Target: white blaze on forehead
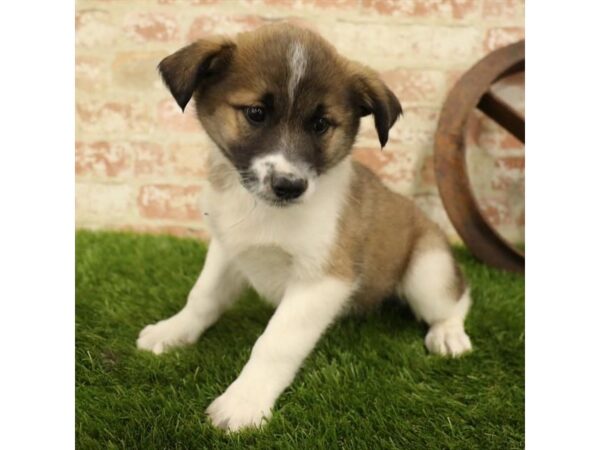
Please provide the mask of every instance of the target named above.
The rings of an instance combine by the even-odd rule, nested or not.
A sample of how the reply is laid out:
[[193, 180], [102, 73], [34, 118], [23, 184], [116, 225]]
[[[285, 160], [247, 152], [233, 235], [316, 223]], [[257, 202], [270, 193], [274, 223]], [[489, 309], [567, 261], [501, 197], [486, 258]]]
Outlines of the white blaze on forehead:
[[294, 100], [295, 92], [300, 80], [305, 72], [307, 64], [307, 58], [306, 51], [303, 45], [296, 41], [290, 47], [288, 53], [288, 62], [290, 70], [290, 76], [288, 82], [288, 93], [290, 105], [292, 105]]

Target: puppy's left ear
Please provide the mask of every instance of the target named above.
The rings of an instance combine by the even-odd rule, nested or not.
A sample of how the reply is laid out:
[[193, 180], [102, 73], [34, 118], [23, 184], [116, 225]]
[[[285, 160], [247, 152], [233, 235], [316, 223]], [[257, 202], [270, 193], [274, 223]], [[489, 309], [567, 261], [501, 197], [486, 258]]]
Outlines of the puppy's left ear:
[[382, 148], [387, 144], [389, 131], [396, 121], [398, 116], [402, 114], [402, 108], [399, 101], [392, 91], [388, 88], [375, 71], [365, 66], [355, 64], [355, 72], [353, 78], [354, 91], [356, 100], [361, 116], [373, 114], [378, 137]]
[[165, 83], [173, 96], [183, 111], [197, 88], [203, 87], [222, 73], [229, 62], [235, 47], [234, 43], [223, 38], [200, 39], [165, 58], [158, 64], [158, 69]]

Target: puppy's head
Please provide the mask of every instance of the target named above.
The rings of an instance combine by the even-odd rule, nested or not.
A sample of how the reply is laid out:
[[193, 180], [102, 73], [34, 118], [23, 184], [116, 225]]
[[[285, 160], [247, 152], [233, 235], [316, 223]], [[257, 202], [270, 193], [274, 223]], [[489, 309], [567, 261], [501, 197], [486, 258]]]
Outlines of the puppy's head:
[[263, 27], [255, 31], [238, 35], [235, 40], [220, 38], [200, 40], [165, 58], [159, 65], [161, 75], [182, 110], [193, 97], [199, 119], [207, 132], [225, 156], [239, 172], [242, 184], [261, 200], [277, 206], [288, 205], [308, 197], [316, 188], [318, 178], [348, 156], [357, 133], [361, 116], [373, 114], [381, 147], [386, 144], [389, 130], [401, 112], [399, 101], [371, 69], [341, 57], [331, 45], [315, 33], [286, 24]]

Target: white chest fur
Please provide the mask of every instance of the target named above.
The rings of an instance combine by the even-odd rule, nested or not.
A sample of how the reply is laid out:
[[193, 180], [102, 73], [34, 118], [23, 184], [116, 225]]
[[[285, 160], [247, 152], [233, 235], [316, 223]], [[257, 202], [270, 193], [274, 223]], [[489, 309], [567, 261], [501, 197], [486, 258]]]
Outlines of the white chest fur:
[[321, 276], [332, 246], [336, 240], [338, 218], [342, 210], [349, 186], [352, 170], [349, 158], [319, 178], [314, 194], [300, 203], [282, 208], [270, 206], [256, 199], [238, 183], [232, 183], [226, 190], [207, 189], [203, 206], [209, 228], [214, 239], [218, 239], [230, 258], [261, 296], [275, 304], [279, 302], [289, 281], [316, 278]]

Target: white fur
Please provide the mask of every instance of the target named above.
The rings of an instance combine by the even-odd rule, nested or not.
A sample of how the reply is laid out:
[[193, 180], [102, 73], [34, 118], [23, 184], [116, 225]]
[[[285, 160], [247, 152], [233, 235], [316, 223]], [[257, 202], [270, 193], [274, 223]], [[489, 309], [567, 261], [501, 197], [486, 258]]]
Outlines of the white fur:
[[[448, 355], [455, 357], [471, 350], [472, 348], [469, 336], [464, 332], [464, 320], [460, 315], [452, 316], [445, 320], [433, 323], [428, 332], [425, 339], [425, 345], [430, 352], [445, 356]], [[459, 300], [457, 309], [467, 311], [470, 304], [470, 298], [469, 293], [467, 290]]]
[[195, 342], [201, 334], [205, 330], [215, 322], [226, 308], [240, 293], [244, 285], [244, 280], [242, 276], [230, 263], [224, 251], [218, 241], [213, 241], [209, 248], [204, 266], [199, 278], [190, 293], [185, 307], [173, 317], [145, 327], [141, 332], [137, 341], [138, 348], [151, 351], [158, 355], [169, 348]]
[[[212, 422], [231, 431], [260, 424], [263, 418], [267, 418], [277, 397], [291, 382], [300, 366], [326, 328], [342, 310], [351, 296], [354, 286], [350, 283], [325, 275], [324, 266], [337, 235], [337, 220], [348, 192], [352, 173], [351, 160], [347, 159], [318, 179], [319, 187], [310, 198], [282, 209], [259, 201], [238, 183], [226, 183], [226, 190], [207, 189], [204, 203], [207, 222], [213, 236], [204, 268], [183, 309], [171, 318], [147, 327], [141, 332], [137, 343], [139, 348], [159, 353], [170, 347], [194, 342], [207, 327], [214, 323], [222, 312], [234, 299], [246, 279], [266, 299], [278, 307], [267, 328], [255, 345], [250, 359], [238, 378], [207, 410]], [[224, 158], [216, 152], [214, 158]]]
[[337, 218], [341, 212], [347, 194], [352, 173], [351, 159], [347, 159], [312, 183], [318, 185], [311, 196], [298, 203], [283, 208], [272, 206], [258, 200], [238, 183], [225, 191], [217, 191], [209, 187], [206, 191], [205, 206], [206, 217], [212, 236], [219, 240], [232, 261], [259, 293], [274, 304], [278, 304], [289, 279], [313, 279], [323, 276], [323, 265], [336, 238]]
[[291, 46], [288, 53], [288, 63], [290, 71], [290, 76], [288, 82], [288, 93], [290, 109], [294, 102], [296, 89], [300, 81], [306, 70], [307, 62], [307, 55], [306, 50], [303, 45], [298, 42], [294, 42]]
[[[249, 360], [237, 379], [208, 407], [207, 412], [213, 424], [231, 431], [261, 424], [270, 414], [277, 397], [290, 384], [301, 364], [326, 329], [343, 309], [356, 288], [356, 284], [326, 275], [325, 265], [337, 237], [337, 222], [349, 193], [352, 170], [350, 158], [346, 159], [313, 182], [313, 193], [295, 204], [279, 208], [260, 201], [237, 181], [233, 168], [226, 176], [233, 177], [223, 190], [207, 187], [204, 208], [208, 225], [213, 236], [204, 268], [183, 309], [171, 318], [147, 327], [141, 332], [137, 343], [139, 348], [159, 353], [170, 347], [194, 342], [206, 328], [216, 321], [225, 308], [233, 302], [246, 280], [267, 300], [278, 306], [264, 333], [256, 342]], [[425, 253], [411, 263], [402, 287], [416, 313], [432, 326], [426, 338], [426, 345], [431, 352], [457, 355], [471, 348], [462, 326], [470, 301], [467, 291], [459, 302], [445, 297], [452, 270], [452, 262], [447, 251]], [[285, 168], [286, 160], [272, 155], [271, 160]], [[216, 148], [213, 157], [223, 163], [228, 163]]]
[[[306, 190], [302, 195], [302, 199], [306, 200], [311, 196], [315, 189], [316, 174], [305, 164], [298, 162], [290, 162], [281, 151], [276, 153], [271, 153], [254, 158], [251, 163], [250, 170], [254, 172], [258, 178], [259, 182], [258, 187], [258, 192], [268, 196], [270, 189], [268, 178], [270, 171], [276, 172], [281, 175], [290, 175], [295, 178], [307, 180], [308, 185]], [[283, 148], [290, 143], [284, 140], [281, 145]]]
[[274, 168], [276, 172], [283, 174], [289, 174], [300, 178], [308, 176], [309, 172], [308, 168], [302, 166], [297, 163], [291, 163], [282, 153], [278, 152], [279, 153], [272, 153], [254, 158], [251, 164], [251, 169], [255, 170], [259, 177], [263, 177], [267, 176], [270, 167]]
[[464, 330], [463, 324], [471, 303], [469, 289], [465, 291], [460, 299], [450, 297], [450, 286], [455, 277], [452, 256], [447, 250], [439, 249], [420, 254], [411, 263], [398, 290], [403, 292], [416, 316], [423, 320], [431, 326], [425, 340], [426, 346], [430, 352], [445, 355], [457, 356], [471, 349], [471, 343]]
[[271, 415], [271, 409], [281, 392], [291, 383], [303, 361], [313, 348], [322, 334], [340, 312], [352, 294], [353, 284], [330, 277], [323, 277], [313, 281], [295, 281], [288, 284], [282, 301], [265, 330], [254, 346], [249, 360], [238, 377], [230, 387], [208, 407], [207, 412], [213, 424], [231, 431], [235, 431], [248, 426], [258, 426]]

